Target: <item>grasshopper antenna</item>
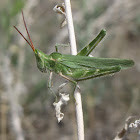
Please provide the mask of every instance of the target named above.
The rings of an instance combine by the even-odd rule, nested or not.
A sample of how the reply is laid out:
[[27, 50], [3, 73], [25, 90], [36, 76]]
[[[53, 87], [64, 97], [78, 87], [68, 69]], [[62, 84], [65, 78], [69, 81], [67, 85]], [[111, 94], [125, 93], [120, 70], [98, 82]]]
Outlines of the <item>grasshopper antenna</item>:
[[22, 33], [18, 30], [16, 26], [13, 26], [18, 32], [26, 41], [31, 47], [34, 52], [35, 50], [35, 49], [32, 41], [30, 35], [28, 31], [24, 17], [23, 11], [22, 10], [22, 15], [25, 28], [29, 38], [30, 42], [26, 39]]

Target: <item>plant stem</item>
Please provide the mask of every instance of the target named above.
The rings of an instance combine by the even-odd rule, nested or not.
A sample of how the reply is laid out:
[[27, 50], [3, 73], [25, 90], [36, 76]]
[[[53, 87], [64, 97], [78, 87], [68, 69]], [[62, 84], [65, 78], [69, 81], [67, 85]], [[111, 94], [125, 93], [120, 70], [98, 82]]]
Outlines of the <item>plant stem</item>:
[[[78, 89], [77, 87], [74, 93], [75, 100], [76, 114], [77, 126], [78, 140], [84, 140], [84, 129], [83, 116], [82, 103], [81, 98], [81, 94]], [[72, 16], [71, 7], [70, 0], [64, 0], [66, 9], [66, 14], [68, 27], [69, 37], [71, 49], [71, 53], [72, 55], [76, 55], [77, 53], [77, 51], [76, 42], [74, 29]]]
[[77, 53], [77, 51], [76, 42], [74, 29], [72, 16], [71, 7], [70, 0], [64, 0], [66, 9], [66, 15], [68, 27], [69, 37], [71, 48], [71, 53], [72, 55], [76, 55]]

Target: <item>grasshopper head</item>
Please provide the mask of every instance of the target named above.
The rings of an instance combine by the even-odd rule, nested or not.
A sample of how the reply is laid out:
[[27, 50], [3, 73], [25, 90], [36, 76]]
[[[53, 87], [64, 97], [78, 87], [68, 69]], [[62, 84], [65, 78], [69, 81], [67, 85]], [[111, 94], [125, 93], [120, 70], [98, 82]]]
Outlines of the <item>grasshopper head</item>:
[[37, 49], [35, 49], [34, 54], [35, 52], [36, 61], [38, 69], [42, 72], [47, 72], [46, 69], [45, 64], [44, 60], [45, 62], [44, 57], [44, 53], [41, 51]]

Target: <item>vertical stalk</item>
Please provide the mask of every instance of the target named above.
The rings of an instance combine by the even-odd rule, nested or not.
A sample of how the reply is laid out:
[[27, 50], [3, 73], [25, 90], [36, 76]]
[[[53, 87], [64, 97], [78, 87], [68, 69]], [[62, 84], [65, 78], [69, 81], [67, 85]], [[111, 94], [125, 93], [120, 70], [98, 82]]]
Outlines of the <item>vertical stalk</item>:
[[[76, 86], [76, 89], [74, 93], [75, 100], [76, 114], [77, 126], [78, 140], [84, 140], [84, 129], [83, 116], [82, 103], [81, 98], [81, 94]], [[68, 27], [69, 37], [71, 49], [71, 53], [72, 55], [76, 55], [77, 53], [77, 51], [76, 42], [74, 29], [72, 16], [71, 7], [70, 0], [64, 0], [65, 4], [66, 12], [67, 21]]]
[[77, 51], [76, 42], [74, 29], [72, 16], [71, 7], [70, 0], [64, 0], [66, 9], [66, 15], [68, 27], [69, 37], [71, 48], [71, 53], [72, 55], [76, 55], [77, 53]]

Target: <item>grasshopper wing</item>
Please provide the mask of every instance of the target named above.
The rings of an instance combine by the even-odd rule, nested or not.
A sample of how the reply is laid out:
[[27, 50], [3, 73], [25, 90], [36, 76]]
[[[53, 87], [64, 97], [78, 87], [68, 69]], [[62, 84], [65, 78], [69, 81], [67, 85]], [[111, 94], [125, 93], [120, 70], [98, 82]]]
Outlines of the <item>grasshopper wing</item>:
[[113, 58], [98, 58], [94, 57], [80, 56], [67, 55], [63, 55], [61, 60], [61, 64], [62, 63], [66, 65], [72, 67], [70, 68], [75, 67], [84, 67], [95, 68], [100, 69], [112, 67], [116, 66], [120, 66], [122, 70], [123, 69], [127, 69], [133, 66], [134, 65], [134, 61], [132, 60], [125, 59]]

